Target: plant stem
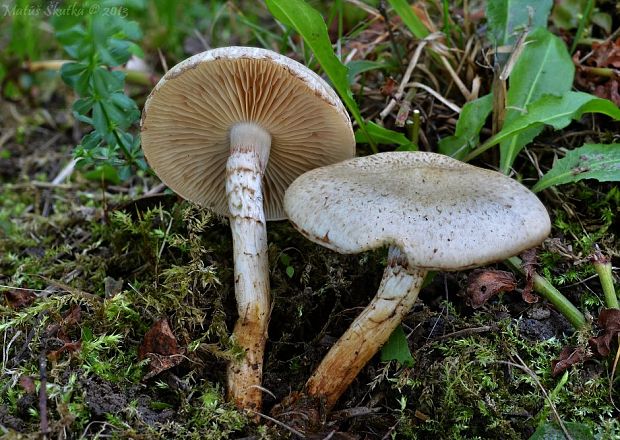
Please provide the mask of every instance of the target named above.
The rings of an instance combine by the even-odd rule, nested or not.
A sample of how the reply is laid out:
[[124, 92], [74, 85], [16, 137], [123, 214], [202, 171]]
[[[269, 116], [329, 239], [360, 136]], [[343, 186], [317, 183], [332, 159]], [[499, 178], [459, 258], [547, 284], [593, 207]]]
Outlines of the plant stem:
[[[586, 324], [586, 320], [583, 314], [560, 292], [547, 280], [536, 272], [533, 272], [533, 280], [534, 290], [549, 301], [576, 329], [580, 329], [584, 328]], [[503, 262], [512, 269], [524, 274], [526, 274], [522, 266], [522, 260], [516, 256], [507, 259]]]
[[[160, 80], [155, 75], [151, 75], [146, 72], [117, 67], [112, 70], [118, 70], [126, 74], [125, 80], [130, 83], [145, 86], [153, 86]], [[60, 70], [64, 64], [76, 62], [72, 60], [42, 60], [38, 61], [28, 62], [24, 64], [24, 69], [32, 73], [47, 70], [60, 71]]]
[[611, 263], [600, 251], [596, 251], [594, 255], [591, 259], [593, 266], [599, 277], [607, 308], [620, 308], [620, 307], [613, 283], [612, 267]]

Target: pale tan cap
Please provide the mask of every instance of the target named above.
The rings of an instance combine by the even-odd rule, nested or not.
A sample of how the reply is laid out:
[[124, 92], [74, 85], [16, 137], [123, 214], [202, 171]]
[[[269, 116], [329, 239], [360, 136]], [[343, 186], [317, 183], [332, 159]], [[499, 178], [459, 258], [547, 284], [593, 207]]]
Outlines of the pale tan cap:
[[183, 197], [214, 210], [223, 215], [228, 215], [225, 187], [225, 168], [230, 150], [229, 134], [232, 126], [240, 122], [256, 123], [271, 135], [271, 151], [263, 182], [264, 206], [266, 220], [285, 219], [282, 203], [285, 189], [299, 175], [308, 170], [354, 157], [355, 143], [350, 119], [337, 95], [325, 81], [309, 69], [294, 60], [265, 49], [242, 47], [229, 47], [210, 50], [191, 57], [177, 65], [167, 72], [151, 93], [144, 107], [141, 124], [143, 150], [150, 165], [165, 184]]
[[516, 255], [526, 249], [539, 245], [550, 232], [550, 220], [545, 208], [535, 195], [522, 185], [500, 173], [475, 167], [443, 155], [424, 152], [389, 152], [349, 160], [333, 165], [310, 171], [296, 179], [286, 192], [284, 206], [290, 220], [301, 233], [311, 240], [340, 253], [356, 253], [389, 245], [396, 245], [407, 255], [409, 266], [433, 270], [457, 270], [475, 267]]

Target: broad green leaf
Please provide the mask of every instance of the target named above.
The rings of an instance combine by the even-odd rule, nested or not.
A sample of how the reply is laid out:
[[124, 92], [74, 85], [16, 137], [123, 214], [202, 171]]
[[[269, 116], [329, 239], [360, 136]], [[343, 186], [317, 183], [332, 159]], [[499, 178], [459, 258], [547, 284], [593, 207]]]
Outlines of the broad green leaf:
[[478, 143], [479, 133], [485, 123], [487, 118], [491, 112], [493, 103], [492, 94], [488, 94], [473, 101], [466, 103], [463, 107], [456, 125], [455, 134], [441, 139], [439, 143], [439, 152], [456, 158], [461, 159]]
[[368, 143], [369, 141], [368, 136], [372, 137], [373, 140], [379, 144], [394, 144], [408, 151], [415, 151], [418, 149], [416, 145], [402, 133], [387, 129], [369, 120], [366, 125], [366, 133], [360, 130], [356, 130], [355, 137], [356, 142], [361, 143]]
[[364, 127], [364, 121], [350, 89], [347, 74], [347, 69], [335, 55], [332, 46], [325, 23], [320, 13], [310, 6], [304, 0], [266, 0], [267, 7], [276, 19], [288, 26], [292, 27], [300, 34], [315, 56], [360, 127]]
[[[518, 32], [529, 25], [533, 28], [542, 27], [546, 27], [553, 0], [494, 0], [487, 2], [487, 8], [486, 13], [488, 22], [489, 34], [493, 37], [493, 41], [497, 46], [506, 45], [512, 45], [518, 37]], [[530, 21], [530, 11], [532, 11], [531, 22]]]
[[599, 113], [607, 115], [616, 120], [620, 120], [620, 109], [612, 102], [586, 93], [569, 91], [561, 97], [545, 96], [539, 99], [528, 107], [527, 112], [510, 123], [505, 125], [501, 131], [489, 139], [480, 147], [467, 156], [465, 160], [469, 160], [491, 147], [512, 136], [517, 135], [533, 127], [544, 125], [549, 125], [557, 130], [565, 127], [574, 119], [578, 119], [585, 113]]
[[[529, 439], [530, 440], [565, 440], [566, 437], [562, 429], [555, 423], [546, 423], [539, 427]], [[573, 440], [594, 440], [594, 436], [589, 426], [581, 423], [571, 422], [564, 422], [565, 427]]]
[[416, 37], [420, 39], [424, 38], [430, 34], [430, 32], [414, 12], [408, 0], [388, 0], [389, 3], [412, 33]]
[[381, 361], [387, 362], [388, 361], [395, 360], [401, 364], [408, 367], [412, 367], [414, 359], [409, 348], [407, 338], [401, 325], [399, 325], [393, 332], [388, 340], [381, 350]]
[[565, 30], [570, 30], [578, 27], [580, 19], [588, 1], [589, 0], [561, 0], [556, 3], [551, 14], [551, 21], [558, 27]]
[[351, 85], [355, 80], [355, 78], [358, 74], [372, 70], [385, 68], [387, 64], [380, 62], [376, 61], [362, 60], [355, 60], [348, 63], [346, 67], [348, 68], [348, 80]]
[[[561, 96], [566, 92], [570, 91], [573, 83], [575, 67], [563, 41], [545, 29], [539, 28], [530, 34], [527, 39], [526, 44], [513, 69], [509, 81], [509, 87], [507, 95], [507, 109], [504, 126], [508, 125], [520, 116], [530, 104], [545, 95]], [[501, 143], [500, 148], [500, 168], [502, 172], [508, 173], [518, 153], [541, 132], [543, 127], [534, 127]]]
[[113, 185], [117, 185], [122, 181], [116, 169], [108, 164], [103, 164], [98, 166], [93, 170], [84, 173], [84, 177], [89, 180], [99, 182], [104, 181]]
[[537, 183], [532, 189], [535, 193], [551, 186], [575, 182], [584, 179], [595, 179], [599, 181], [620, 181], [620, 144], [587, 144], [568, 152], [565, 157], [555, 162], [551, 170], [546, 173]]

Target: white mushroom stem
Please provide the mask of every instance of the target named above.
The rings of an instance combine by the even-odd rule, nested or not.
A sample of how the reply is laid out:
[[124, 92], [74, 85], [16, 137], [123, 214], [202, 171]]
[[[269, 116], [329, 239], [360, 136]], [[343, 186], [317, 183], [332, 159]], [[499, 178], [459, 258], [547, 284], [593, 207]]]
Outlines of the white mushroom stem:
[[391, 334], [414, 305], [426, 274], [425, 270], [408, 267], [406, 257], [398, 248], [391, 246], [388, 255], [388, 262], [378, 292], [372, 301], [355, 320], [344, 334], [329, 351], [306, 384], [305, 391], [308, 396], [319, 399], [327, 411], [331, 409], [359, 372], [389, 338]]
[[230, 362], [228, 370], [228, 396], [239, 408], [260, 411], [262, 401], [261, 388], [263, 358], [270, 312], [269, 277], [268, 266], [266, 224], [263, 205], [262, 180], [269, 156], [271, 140], [270, 134], [256, 124], [242, 123], [232, 127], [230, 135], [230, 155], [226, 167], [226, 190], [230, 215], [230, 223], [233, 240], [235, 293], [238, 311], [238, 318], [233, 333], [233, 339], [245, 352], [244, 358]]

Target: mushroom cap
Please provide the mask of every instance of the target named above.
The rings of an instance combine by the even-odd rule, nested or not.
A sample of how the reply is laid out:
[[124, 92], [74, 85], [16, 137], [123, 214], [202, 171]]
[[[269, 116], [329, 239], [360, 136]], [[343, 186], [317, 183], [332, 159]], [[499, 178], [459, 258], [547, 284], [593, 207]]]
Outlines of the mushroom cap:
[[184, 198], [210, 208], [223, 215], [229, 214], [225, 191], [226, 163], [230, 153], [230, 129], [237, 123], [248, 122], [257, 124], [269, 133], [272, 139], [270, 156], [263, 180], [263, 201], [266, 220], [285, 219], [282, 203], [285, 189], [299, 175], [308, 170], [354, 157], [355, 143], [350, 119], [337, 95], [322, 78], [298, 62], [266, 49], [242, 47], [228, 47], [210, 50], [193, 56], [171, 68], [153, 89], [145, 104], [141, 122], [142, 146], [148, 162], [164, 183]]
[[387, 152], [353, 159], [310, 171], [296, 179], [286, 191], [284, 207], [293, 225], [307, 238], [340, 253], [356, 253], [388, 245], [396, 245], [406, 254], [409, 266], [432, 270], [457, 270], [475, 267], [507, 258], [539, 244], [550, 233], [550, 220], [545, 208], [535, 195], [522, 185], [500, 173], [475, 167], [443, 155], [424, 152]]

